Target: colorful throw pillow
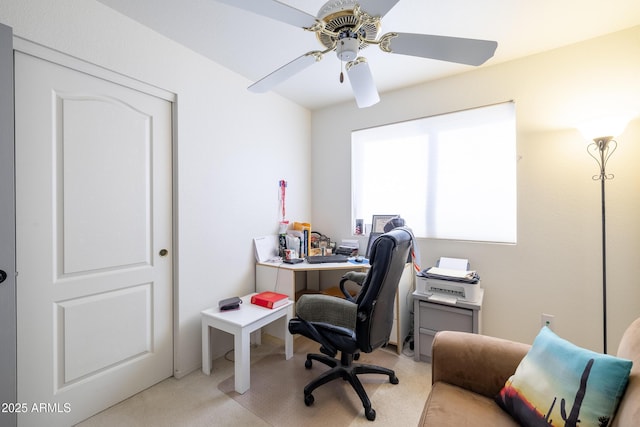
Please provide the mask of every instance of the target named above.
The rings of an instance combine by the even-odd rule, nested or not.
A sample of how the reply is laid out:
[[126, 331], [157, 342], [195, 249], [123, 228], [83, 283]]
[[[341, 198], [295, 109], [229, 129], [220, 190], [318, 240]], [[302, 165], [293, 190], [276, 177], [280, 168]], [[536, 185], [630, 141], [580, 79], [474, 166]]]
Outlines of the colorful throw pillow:
[[605, 355], [581, 348], [559, 337], [548, 328], [544, 326], [534, 341], [531, 349], [519, 365], [514, 375], [509, 378], [496, 398], [496, 402], [518, 422], [523, 426], [556, 426], [605, 427], [609, 425], [616, 411], [627, 384], [632, 362], [609, 355]]

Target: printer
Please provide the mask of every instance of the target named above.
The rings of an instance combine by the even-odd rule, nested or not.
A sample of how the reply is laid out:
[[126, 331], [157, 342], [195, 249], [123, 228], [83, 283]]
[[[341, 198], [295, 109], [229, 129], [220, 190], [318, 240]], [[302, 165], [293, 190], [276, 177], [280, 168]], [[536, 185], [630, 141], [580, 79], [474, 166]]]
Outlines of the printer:
[[469, 265], [467, 260], [447, 258], [440, 258], [436, 266], [425, 269], [418, 273], [416, 279], [416, 292], [425, 295], [437, 297], [442, 297], [456, 301], [475, 302], [479, 300], [481, 296], [480, 279], [476, 271], [469, 270]]

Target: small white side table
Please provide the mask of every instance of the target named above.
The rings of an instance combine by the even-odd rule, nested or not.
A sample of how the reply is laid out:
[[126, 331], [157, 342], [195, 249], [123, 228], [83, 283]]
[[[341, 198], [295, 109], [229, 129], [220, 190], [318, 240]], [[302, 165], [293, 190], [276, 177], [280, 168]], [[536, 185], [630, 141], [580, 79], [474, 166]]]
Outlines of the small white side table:
[[250, 387], [250, 334], [268, 324], [280, 318], [285, 317], [285, 330], [284, 334], [285, 348], [285, 360], [291, 359], [293, 355], [293, 338], [288, 329], [289, 320], [293, 317], [293, 308], [294, 304], [291, 300], [286, 304], [274, 309], [269, 309], [250, 303], [252, 294], [242, 297], [243, 302], [238, 310], [220, 311], [217, 307], [201, 311], [202, 329], [202, 370], [204, 374], [209, 375], [211, 371], [211, 360], [209, 327], [215, 328], [234, 335], [235, 365], [235, 391], [241, 394], [245, 393]]

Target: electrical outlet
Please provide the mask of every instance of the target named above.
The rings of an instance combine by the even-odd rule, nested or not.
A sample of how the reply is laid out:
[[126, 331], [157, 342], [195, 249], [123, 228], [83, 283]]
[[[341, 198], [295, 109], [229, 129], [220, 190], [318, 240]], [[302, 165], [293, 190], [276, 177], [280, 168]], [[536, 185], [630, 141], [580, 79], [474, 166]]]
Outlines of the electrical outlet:
[[553, 329], [554, 320], [555, 316], [554, 315], [542, 313], [541, 316], [541, 327], [547, 326], [551, 329]]

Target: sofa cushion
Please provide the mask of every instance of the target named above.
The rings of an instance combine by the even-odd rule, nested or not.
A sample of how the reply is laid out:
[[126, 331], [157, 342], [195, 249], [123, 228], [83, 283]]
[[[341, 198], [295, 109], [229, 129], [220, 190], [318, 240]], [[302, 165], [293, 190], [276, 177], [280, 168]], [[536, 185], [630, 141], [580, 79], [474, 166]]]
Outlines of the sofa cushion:
[[553, 426], [567, 425], [594, 426], [608, 425], [615, 413], [621, 397], [625, 390], [632, 365], [631, 361], [583, 349], [559, 337], [545, 326], [535, 339], [531, 349], [519, 365], [515, 373], [507, 382], [496, 398], [496, 402], [517, 421], [524, 426], [540, 425], [542, 420]]
[[625, 393], [621, 401], [616, 415], [613, 422], [612, 427], [640, 426], [640, 318], [637, 318], [626, 330], [620, 342], [617, 353], [617, 357], [627, 358], [633, 361], [633, 365]]
[[442, 382], [437, 382], [433, 385], [418, 426], [463, 426], [486, 427], [518, 427], [517, 423], [496, 404], [493, 399], [470, 391], [457, 386]]

